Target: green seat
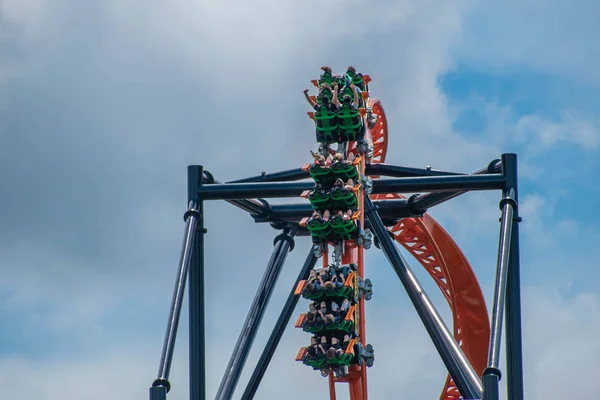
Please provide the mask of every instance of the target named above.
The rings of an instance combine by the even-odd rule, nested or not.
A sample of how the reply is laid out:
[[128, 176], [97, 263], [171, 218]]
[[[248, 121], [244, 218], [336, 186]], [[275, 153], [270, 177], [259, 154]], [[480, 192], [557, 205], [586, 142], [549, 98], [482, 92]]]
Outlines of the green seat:
[[358, 73], [351, 71], [353, 70], [348, 69], [345, 75], [346, 75], [347, 79], [362, 91], [365, 91], [366, 89], [364, 82], [362, 73]]
[[354, 355], [350, 353], [344, 353], [343, 355], [339, 357], [335, 357], [334, 359], [328, 360], [329, 364], [333, 366], [343, 365], [348, 366], [351, 364], [354, 357]]
[[354, 328], [354, 324], [353, 322], [348, 320], [345, 320], [340, 323], [336, 324], [332, 324], [326, 325], [324, 326], [326, 331], [342, 331], [346, 333], [351, 333]]
[[315, 333], [319, 333], [325, 329], [325, 325], [324, 322], [318, 323], [320, 324], [315, 324], [311, 326], [308, 325], [306, 321], [305, 321], [302, 328], [304, 332]]
[[332, 228], [329, 222], [321, 220], [316, 219], [312, 219], [307, 222], [307, 227], [312, 237], [315, 237], [321, 239], [325, 239], [332, 234]]
[[332, 165], [331, 169], [334, 181], [339, 178], [346, 182], [351, 178], [355, 183], [358, 179], [358, 171], [355, 165], [351, 163], [347, 162], [336, 162]]
[[[342, 100], [345, 95], [349, 96], [353, 104], [354, 98], [354, 90], [348, 85], [344, 86], [339, 92], [338, 98]], [[359, 108], [364, 107], [364, 102], [361, 95], [359, 90], [359, 95], [358, 100]]]
[[363, 127], [362, 119], [357, 109], [355, 109], [348, 104], [343, 104], [337, 113], [338, 119], [338, 129], [339, 135], [342, 141], [355, 141], [361, 134]]
[[313, 369], [322, 369], [326, 367], [328, 363], [327, 360], [326, 356], [322, 356], [315, 359], [316, 358], [309, 358], [308, 356], [302, 361], [305, 365], [313, 367]]
[[313, 208], [314, 209], [320, 211], [324, 211], [331, 208], [332, 204], [330, 194], [330, 192], [323, 190], [316, 189], [309, 193], [308, 199]]
[[320, 92], [316, 99], [317, 104], [322, 104], [323, 100], [323, 98], [327, 98], [330, 104], [333, 96], [333, 94], [330, 89], [324, 88], [320, 91]]
[[318, 86], [320, 86], [324, 83], [329, 84], [327, 85], [333, 86], [334, 78], [332, 74], [326, 71], [324, 71], [321, 75], [318, 81]]
[[338, 139], [334, 137], [338, 131], [338, 121], [336, 112], [329, 111], [327, 106], [323, 104], [316, 104], [315, 109], [314, 118], [316, 127], [317, 137], [317, 141], [321, 142], [332, 143]]
[[321, 186], [325, 188], [330, 188], [333, 184], [336, 178], [334, 175], [334, 172], [331, 167], [323, 167], [317, 164], [312, 164], [309, 170], [309, 173], [316, 183]]
[[[334, 188], [330, 193], [329, 197], [331, 202], [334, 209], [344, 211], [350, 209], [355, 210], [358, 204], [358, 201], [356, 196], [353, 191], [340, 188]], [[334, 225], [341, 226], [341, 222], [338, 222]], [[335, 217], [341, 220], [342, 218], [338, 216]], [[336, 231], [334, 227], [334, 232]], [[333, 223], [333, 217], [332, 220]]]
[[302, 290], [302, 297], [306, 299], [316, 301], [320, 301], [324, 296], [324, 291], [322, 290], [318, 291], [314, 291], [310, 293], [309, 294], [306, 290]]
[[340, 237], [344, 240], [356, 239], [358, 236], [358, 230], [355, 222], [351, 219], [345, 220], [340, 216], [335, 215], [330, 221], [330, 225], [333, 231], [333, 235]]
[[337, 297], [350, 299], [353, 297], [354, 289], [350, 286], [343, 286], [343, 287], [336, 289], [332, 289], [323, 291], [323, 295], [326, 297]]

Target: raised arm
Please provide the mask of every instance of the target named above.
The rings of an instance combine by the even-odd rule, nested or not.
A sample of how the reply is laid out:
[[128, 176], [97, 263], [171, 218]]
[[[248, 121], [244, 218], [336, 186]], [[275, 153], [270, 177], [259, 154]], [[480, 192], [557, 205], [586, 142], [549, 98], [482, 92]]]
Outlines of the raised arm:
[[316, 106], [316, 101], [312, 100], [308, 94], [308, 89], [306, 89], [305, 88], [304, 93], [306, 99], [313, 108]]
[[333, 89], [332, 102], [336, 107], [341, 107], [341, 104], [338, 99], [338, 86], [339, 85], [335, 84]]
[[354, 107], [358, 109], [359, 105], [359, 101], [358, 90], [354, 84], [351, 84], [351, 88], [353, 89], [354, 95], [354, 103], [353, 101]]

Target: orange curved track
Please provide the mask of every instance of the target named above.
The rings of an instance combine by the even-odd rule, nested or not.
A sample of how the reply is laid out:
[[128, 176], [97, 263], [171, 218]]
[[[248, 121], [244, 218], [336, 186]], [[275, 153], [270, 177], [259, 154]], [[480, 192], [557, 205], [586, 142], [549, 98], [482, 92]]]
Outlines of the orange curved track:
[[[454, 336], [465, 355], [469, 360], [480, 377], [486, 365], [490, 331], [488, 314], [483, 294], [471, 266], [457, 244], [436, 220], [427, 213], [421, 218], [404, 218], [389, 230], [393, 233], [395, 240], [405, 248], [425, 269], [431, 276], [444, 295], [452, 311]], [[385, 161], [388, 144], [388, 126], [383, 108], [379, 100], [371, 98], [368, 105], [378, 118], [376, 125], [367, 132], [374, 146], [374, 155], [370, 163], [381, 163]], [[440, 400], [458, 400], [460, 395], [453, 381], [448, 374], [444, 388], [440, 396]], [[404, 197], [398, 194], [372, 195], [373, 200], [379, 200]], [[358, 150], [353, 146], [348, 150], [356, 154]]]

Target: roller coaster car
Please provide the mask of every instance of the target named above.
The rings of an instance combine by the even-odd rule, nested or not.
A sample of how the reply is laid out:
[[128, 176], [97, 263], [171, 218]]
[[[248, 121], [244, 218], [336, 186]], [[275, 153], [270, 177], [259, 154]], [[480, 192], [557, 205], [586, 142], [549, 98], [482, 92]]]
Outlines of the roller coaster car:
[[[308, 171], [311, 177], [316, 181], [317, 187], [324, 188], [328, 188], [332, 186], [336, 178], [334, 174], [334, 170], [329, 166], [322, 166], [318, 164], [312, 164]], [[356, 170], [356, 167], [353, 168]]]
[[[366, 360], [364, 358], [365, 353], [359, 341], [355, 338], [346, 343], [345, 342], [338, 346], [332, 347], [336, 350], [333, 357], [327, 354], [323, 354], [313, 346], [302, 347], [298, 352], [296, 356], [296, 361], [301, 361], [306, 365], [311, 367], [315, 370], [325, 370], [330, 367], [347, 366], [354, 364], [364, 365]], [[343, 350], [343, 353], [337, 350], [339, 349]], [[328, 346], [328, 351], [331, 347], [333, 346]], [[329, 374], [323, 374], [326, 376]]]
[[316, 290], [309, 291], [306, 287], [306, 281], [300, 281], [297, 290], [297, 294], [301, 294], [304, 298], [315, 301], [320, 301], [326, 298], [337, 298], [346, 299], [354, 301], [357, 285], [358, 276], [356, 272], [351, 272], [346, 279], [344, 283], [341, 287], [325, 288], [320, 288]]
[[312, 320], [309, 316], [311, 312], [300, 314], [296, 322], [295, 327], [304, 329], [303, 331], [319, 335], [327, 333], [328, 334], [355, 334], [356, 306], [354, 305], [349, 308], [347, 312], [341, 310], [335, 311], [334, 321], [328, 323], [318, 316], [313, 317]]

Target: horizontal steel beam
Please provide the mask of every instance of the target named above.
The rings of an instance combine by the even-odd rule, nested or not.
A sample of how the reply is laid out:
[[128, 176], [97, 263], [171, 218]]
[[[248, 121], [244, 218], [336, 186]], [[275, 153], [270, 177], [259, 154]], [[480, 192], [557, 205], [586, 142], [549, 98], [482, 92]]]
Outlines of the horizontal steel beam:
[[[315, 209], [307, 202], [305, 203], [285, 204], [271, 205], [269, 211], [263, 216], [258, 216], [254, 217], [257, 222], [296, 222], [305, 217], [310, 217]], [[407, 199], [398, 199], [394, 200], [382, 200], [374, 201], [379, 213], [384, 220], [392, 218], [398, 219], [422, 215], [422, 213], [414, 212], [410, 203]]]
[[[461, 191], [501, 189], [505, 183], [505, 177], [501, 174], [489, 174], [485, 175], [465, 175], [443, 176], [415, 177], [378, 180], [373, 181], [373, 194], [388, 193], [401, 193], [437, 191]], [[272, 198], [297, 197], [307, 190], [313, 190], [314, 182], [308, 182], [281, 182], [259, 183], [239, 183], [203, 185], [198, 191], [199, 198], [203, 200], [223, 200], [257, 198], [261, 197]]]

